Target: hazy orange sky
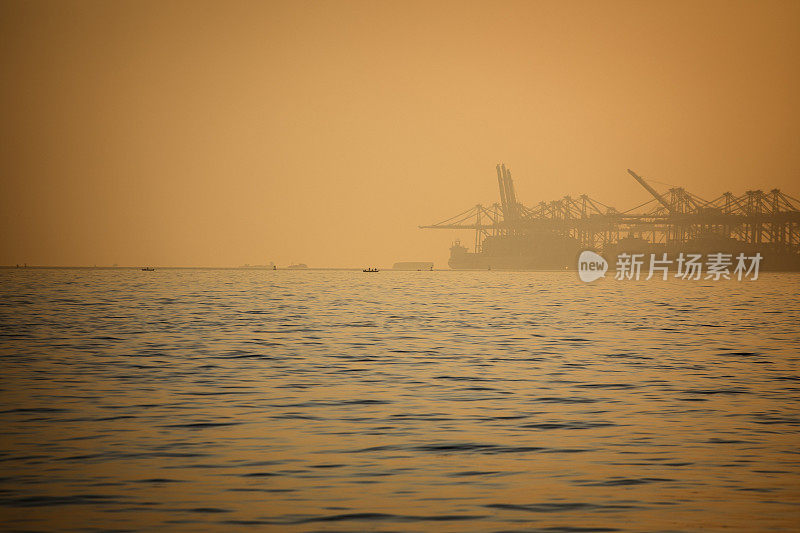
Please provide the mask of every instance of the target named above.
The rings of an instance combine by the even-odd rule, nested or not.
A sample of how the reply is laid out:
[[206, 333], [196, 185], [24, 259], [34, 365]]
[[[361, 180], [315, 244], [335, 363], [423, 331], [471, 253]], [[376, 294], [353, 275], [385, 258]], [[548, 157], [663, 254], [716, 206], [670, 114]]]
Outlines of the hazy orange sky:
[[234, 266], [245, 263], [304, 262], [312, 266], [388, 266], [399, 260], [432, 260], [444, 268], [455, 233], [416, 229], [477, 204], [497, 201], [495, 163], [503, 161], [512, 169], [519, 197], [526, 205], [582, 192], [621, 209], [650, 198], [624, 171], [629, 167], [647, 177], [684, 186], [709, 200], [726, 191], [778, 188], [800, 197], [800, 2], [159, 2], [7, 1], [0, 4], [2, 111], [0, 222], [0, 264], [83, 265], [185, 265]]

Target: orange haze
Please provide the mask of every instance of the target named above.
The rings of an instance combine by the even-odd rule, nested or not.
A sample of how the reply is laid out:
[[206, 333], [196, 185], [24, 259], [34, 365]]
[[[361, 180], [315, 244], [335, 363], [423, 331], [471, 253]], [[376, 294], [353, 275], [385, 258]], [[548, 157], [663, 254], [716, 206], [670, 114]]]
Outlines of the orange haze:
[[207, 265], [304, 262], [312, 266], [386, 266], [398, 260], [432, 260], [444, 268], [453, 233], [417, 229], [475, 205], [497, 201], [495, 163], [503, 161], [512, 169], [520, 199], [527, 204], [582, 192], [622, 209], [650, 198], [625, 172], [626, 167], [710, 199], [726, 191], [778, 188], [800, 197], [800, 2], [346, 2], [4, 1], [0, 7], [2, 113], [0, 217], [0, 264], [83, 265]]

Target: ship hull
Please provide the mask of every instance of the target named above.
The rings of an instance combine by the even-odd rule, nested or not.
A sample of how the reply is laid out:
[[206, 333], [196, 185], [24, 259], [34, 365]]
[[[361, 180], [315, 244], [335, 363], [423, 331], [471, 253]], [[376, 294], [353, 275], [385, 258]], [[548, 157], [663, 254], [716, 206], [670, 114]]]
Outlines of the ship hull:
[[[574, 239], [550, 237], [542, 239], [526, 236], [494, 236], [486, 239], [480, 252], [470, 252], [464, 247], [457, 244], [451, 248], [451, 255], [448, 263], [451, 269], [464, 270], [536, 270], [547, 271], [576, 269], [579, 255], [584, 248]], [[748, 258], [760, 253], [759, 271], [800, 272], [800, 254], [768, 244], [755, 245], [731, 239], [699, 239], [683, 243], [651, 243], [641, 239], [624, 238], [597, 251], [609, 262], [609, 270], [615, 270], [617, 258], [620, 254], [642, 254], [643, 270], [648, 269], [651, 254], [659, 261], [665, 253], [668, 260], [672, 260], [671, 271], [677, 268], [677, 260], [682, 252], [686, 258], [689, 254], [702, 255], [702, 262], [707, 262], [709, 254], [730, 254], [733, 270], [738, 255], [743, 254]]]

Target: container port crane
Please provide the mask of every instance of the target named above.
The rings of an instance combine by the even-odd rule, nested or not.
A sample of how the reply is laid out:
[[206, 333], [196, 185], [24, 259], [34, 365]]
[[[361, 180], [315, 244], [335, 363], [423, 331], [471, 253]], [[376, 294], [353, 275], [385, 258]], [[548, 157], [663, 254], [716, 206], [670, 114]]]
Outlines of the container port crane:
[[474, 242], [472, 252], [458, 242], [451, 249], [450, 268], [561, 270], [574, 267], [580, 250], [592, 249], [610, 256], [620, 253], [762, 253], [764, 270], [783, 270], [800, 271], [800, 201], [779, 190], [749, 190], [738, 196], [727, 191], [710, 202], [680, 187], [673, 187], [661, 194], [641, 176], [629, 169], [628, 173], [652, 196], [651, 200], [628, 210], [620, 211], [586, 195], [569, 196], [528, 207], [518, 201], [510, 170], [503, 164], [497, 164], [496, 169], [500, 201], [486, 206], [479, 204], [441, 222], [419, 227], [429, 229], [474, 230]]

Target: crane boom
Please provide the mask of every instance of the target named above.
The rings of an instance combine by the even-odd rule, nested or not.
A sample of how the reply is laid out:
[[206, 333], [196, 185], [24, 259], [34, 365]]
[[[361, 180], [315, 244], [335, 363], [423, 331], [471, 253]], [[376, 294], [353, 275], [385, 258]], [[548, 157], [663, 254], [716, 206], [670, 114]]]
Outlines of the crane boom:
[[627, 169], [628, 173], [633, 177], [658, 201], [670, 212], [674, 211], [673, 210], [669, 203], [653, 188], [641, 177], [634, 172], [630, 169]]
[[518, 207], [513, 182], [511, 175], [510, 170], [506, 168], [504, 164], [501, 167], [503, 174], [506, 190], [505, 194], [508, 205], [508, 212], [507, 216], [508, 220], [514, 220], [518, 218]]
[[498, 184], [501, 202], [502, 210], [504, 217], [508, 217], [508, 201], [506, 196], [505, 187], [505, 177], [504, 166], [502, 170], [500, 164], [496, 165]]

